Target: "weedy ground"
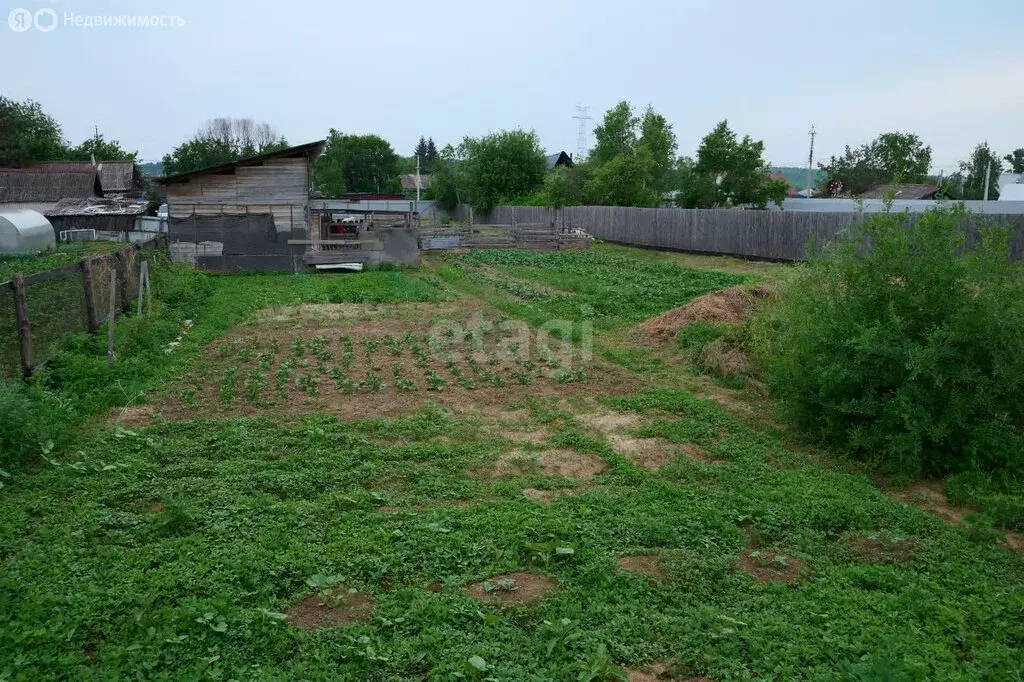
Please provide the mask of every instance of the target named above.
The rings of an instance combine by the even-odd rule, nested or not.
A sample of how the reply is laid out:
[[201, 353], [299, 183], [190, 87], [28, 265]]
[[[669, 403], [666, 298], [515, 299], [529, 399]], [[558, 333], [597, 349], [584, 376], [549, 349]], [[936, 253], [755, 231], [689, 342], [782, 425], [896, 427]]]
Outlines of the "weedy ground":
[[[678, 348], [651, 348], [632, 330], [637, 323], [709, 291], [785, 272], [783, 268], [597, 246], [589, 251], [540, 254], [499, 250], [435, 257], [418, 270], [327, 277], [216, 276], [191, 331], [145, 383], [149, 404], [114, 411], [44, 467], [12, 472], [0, 495], [0, 679], [409, 679], [596, 680], [628, 679], [1013, 680], [1024, 675], [1024, 562], [997, 530], [966, 517], [945, 518], [881, 491], [867, 471], [810, 448], [767, 419], [767, 400], [753, 388], [729, 389], [680, 362]], [[595, 359], [580, 370], [556, 355], [527, 369], [510, 349], [500, 324], [521, 319], [536, 328], [554, 318], [573, 323], [564, 336], [584, 344], [583, 322], [593, 326]], [[471, 364], [474, 336], [446, 337], [440, 318], [482, 333], [487, 350]]]

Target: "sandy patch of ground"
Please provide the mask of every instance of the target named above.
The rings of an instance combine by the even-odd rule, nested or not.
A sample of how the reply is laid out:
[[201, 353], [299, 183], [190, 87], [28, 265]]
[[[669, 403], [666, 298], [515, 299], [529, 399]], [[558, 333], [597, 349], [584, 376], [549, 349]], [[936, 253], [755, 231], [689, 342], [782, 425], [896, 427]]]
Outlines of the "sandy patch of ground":
[[632, 429], [638, 427], [641, 420], [637, 414], [609, 411], [601, 411], [599, 412], [585, 413], [576, 415], [576, 419], [585, 426], [597, 430], [607, 433], [619, 430]]
[[710, 678], [704, 677], [678, 677], [672, 672], [672, 667], [663, 663], [655, 663], [650, 665], [646, 671], [624, 668], [629, 682], [657, 682], [660, 680], [667, 680], [674, 679], [683, 682], [711, 682]]
[[968, 508], [949, 504], [940, 481], [922, 481], [903, 490], [892, 491], [892, 496], [905, 503], [910, 504], [937, 515], [950, 524], [958, 524], [962, 522], [966, 514], [972, 511]]
[[288, 621], [297, 627], [305, 629], [320, 629], [341, 627], [353, 622], [368, 620], [372, 614], [374, 602], [371, 598], [356, 591], [343, 588], [335, 588], [330, 596], [317, 594], [311, 595], [289, 607], [285, 612]]
[[551, 504], [561, 496], [574, 494], [576, 491], [572, 489], [542, 490], [531, 488], [525, 488], [523, 492], [524, 497], [544, 505]]
[[555, 583], [547, 578], [529, 573], [518, 572], [495, 576], [481, 582], [469, 585], [464, 589], [467, 595], [479, 601], [487, 603], [499, 603], [503, 604], [532, 602], [538, 600], [557, 589]]
[[661, 583], [667, 581], [667, 576], [663, 567], [660, 554], [647, 554], [643, 555], [624, 556], [617, 559], [617, 563], [620, 569], [626, 572], [644, 576], [656, 583]]
[[608, 464], [597, 455], [581, 453], [566, 449], [550, 449], [536, 452], [517, 450], [504, 455], [490, 468], [489, 475], [496, 478], [524, 476], [537, 473], [553, 476], [585, 480], [608, 472]]

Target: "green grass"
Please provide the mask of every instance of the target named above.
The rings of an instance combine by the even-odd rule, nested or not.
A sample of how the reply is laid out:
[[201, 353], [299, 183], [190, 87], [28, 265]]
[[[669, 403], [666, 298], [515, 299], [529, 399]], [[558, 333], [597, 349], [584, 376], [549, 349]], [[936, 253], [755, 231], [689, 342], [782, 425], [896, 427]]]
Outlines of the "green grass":
[[[1024, 676], [1024, 560], [998, 545], [991, 515], [955, 526], [880, 493], [867, 475], [808, 459], [790, 448], [782, 432], [670, 384], [605, 398], [605, 407], [639, 419], [631, 435], [702, 448], [710, 462], [680, 455], [655, 472], [635, 466], [555, 396], [526, 399], [520, 429], [547, 429], [547, 439], [526, 449], [565, 448], [604, 459], [609, 471], [585, 484], [532, 471], [497, 480], [474, 474], [525, 444], [502, 439], [475, 418], [458, 418], [436, 405], [403, 416], [346, 423], [321, 415], [156, 422], [146, 429], [104, 427], [94, 418], [106, 408], [164, 386], [180, 373], [202, 368], [202, 349], [260, 308], [325, 302], [439, 302], [467, 292], [532, 322], [588, 304], [611, 332], [712, 288], [734, 284], [745, 275], [685, 269], [650, 254], [598, 247], [589, 267], [580, 255], [552, 254], [477, 254], [493, 279], [534, 281], [572, 300], [522, 298], [525, 291], [468, 278], [477, 266], [457, 259], [433, 276], [410, 270], [339, 276], [209, 275], [167, 268], [157, 273], [158, 312], [146, 331], [130, 316], [117, 328], [124, 353], [108, 374], [97, 337], [70, 339], [64, 357], [33, 388], [51, 397], [38, 405], [70, 405], [82, 429], [31, 465], [1, 467], [0, 508], [0, 680], [94, 679], [617, 680], [617, 667], [673, 661], [680, 675], [705, 675], [714, 680], [1015, 680]], [[373, 618], [338, 629], [303, 631], [280, 618], [289, 605], [312, 594], [326, 575], [375, 599]], [[516, 570], [548, 576], [559, 590], [535, 604], [504, 607], [476, 603], [462, 592], [466, 585]], [[739, 565], [752, 534], [764, 550], [806, 564], [806, 577], [793, 584], [755, 582]], [[907, 561], [864, 561], [849, 544], [861, 535], [913, 547]], [[617, 569], [618, 556], [659, 553], [667, 580], [659, 585]], [[968, 501], [996, 496], [994, 481], [951, 480], [950, 491]], [[546, 507], [523, 497], [526, 488], [574, 490]], [[640, 347], [620, 350], [622, 365], [645, 368], [655, 363]], [[161, 350], [186, 318], [196, 323], [171, 355]], [[238, 371], [233, 401], [244, 403], [246, 372]], [[406, 360], [402, 373], [425, 387], [428, 380]], [[344, 350], [337, 333], [325, 331], [337, 354]], [[18, 400], [0, 395], [7, 416]], [[1018, 513], [1010, 498], [1003, 516]]]
[[111, 253], [124, 246], [123, 243], [105, 242], [82, 242], [59, 244], [53, 249], [37, 255], [0, 255], [0, 282], [7, 282], [15, 272], [27, 275], [33, 274], [56, 268], [82, 260], [83, 258]]

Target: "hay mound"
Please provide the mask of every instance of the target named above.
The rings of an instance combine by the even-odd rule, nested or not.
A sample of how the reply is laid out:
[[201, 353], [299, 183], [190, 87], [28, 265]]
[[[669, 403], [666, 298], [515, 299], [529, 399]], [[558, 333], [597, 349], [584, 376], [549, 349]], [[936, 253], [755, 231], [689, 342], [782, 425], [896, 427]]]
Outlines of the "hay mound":
[[715, 377], [733, 377], [749, 373], [751, 368], [749, 360], [743, 350], [728, 343], [723, 339], [719, 338], [706, 346], [701, 353], [701, 360], [705, 372]]
[[714, 325], [721, 324], [739, 324], [743, 322], [758, 300], [768, 298], [773, 295], [774, 288], [766, 283], [760, 283], [752, 288], [737, 286], [710, 293], [692, 300], [684, 305], [642, 322], [638, 328], [653, 340], [660, 342], [668, 342], [674, 339], [678, 330], [687, 325], [699, 321]]

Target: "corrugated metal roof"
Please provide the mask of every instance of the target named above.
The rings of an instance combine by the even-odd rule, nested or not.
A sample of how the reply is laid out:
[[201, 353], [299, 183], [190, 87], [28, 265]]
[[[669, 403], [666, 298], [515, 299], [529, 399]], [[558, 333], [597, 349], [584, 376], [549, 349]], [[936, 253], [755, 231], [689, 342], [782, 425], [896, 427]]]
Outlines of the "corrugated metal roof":
[[67, 198], [82, 198], [101, 195], [102, 191], [96, 170], [46, 170], [34, 169], [0, 169], [0, 203], [15, 202], [52, 202]]
[[[404, 174], [400, 176], [402, 188], [408, 190], [417, 190], [417, 178], [416, 174]], [[430, 186], [431, 179], [429, 174], [420, 174], [419, 179], [419, 189], [422, 190], [428, 189]]]
[[148, 208], [148, 201], [136, 201], [113, 198], [67, 198], [60, 201], [53, 207], [44, 212], [48, 216], [78, 216], [101, 215], [140, 215], [146, 212]]
[[[939, 189], [937, 186], [928, 184], [902, 184], [898, 186], [895, 196], [896, 199], [905, 200], [919, 200], [932, 199]], [[864, 198], [884, 199], [889, 196], [892, 186], [888, 184], [884, 184], [873, 188], [860, 196]]]

